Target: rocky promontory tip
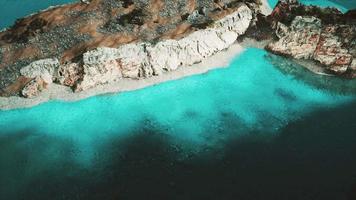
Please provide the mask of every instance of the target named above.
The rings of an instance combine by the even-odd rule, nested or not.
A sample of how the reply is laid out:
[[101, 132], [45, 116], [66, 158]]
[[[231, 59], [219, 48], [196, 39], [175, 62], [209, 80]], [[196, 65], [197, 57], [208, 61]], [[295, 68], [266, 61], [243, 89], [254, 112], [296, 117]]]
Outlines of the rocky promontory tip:
[[275, 40], [265, 47], [272, 52], [277, 54], [289, 56], [298, 59], [312, 60], [325, 69], [325, 72], [334, 74], [345, 77], [352, 78], [356, 78], [356, 24], [355, 9], [344, 14], [334, 8], [321, 8], [314, 6], [306, 6], [301, 4], [296, 0], [280, 0], [270, 16], [266, 18], [274, 32], [274, 36]]

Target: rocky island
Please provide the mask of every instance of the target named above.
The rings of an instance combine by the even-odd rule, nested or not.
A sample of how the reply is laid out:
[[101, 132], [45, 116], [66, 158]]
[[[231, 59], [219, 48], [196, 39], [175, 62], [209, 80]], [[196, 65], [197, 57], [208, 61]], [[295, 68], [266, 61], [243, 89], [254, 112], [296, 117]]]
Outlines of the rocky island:
[[356, 77], [355, 11], [349, 11], [346, 15], [335, 9], [301, 5], [295, 0], [281, 0], [271, 13], [265, 0], [183, 0], [176, 1], [160, 0], [143, 1], [138, 0], [92, 0], [55, 7], [18, 20], [12, 27], [0, 33], [0, 109], [9, 109], [30, 106], [53, 99], [76, 100], [99, 94], [131, 90], [197, 73], [202, 73], [214, 67], [225, 65], [234, 54], [242, 49], [235, 42], [242, 38], [250, 38], [267, 41], [266, 49], [274, 53], [298, 59], [311, 60], [325, 71], [349, 78]]

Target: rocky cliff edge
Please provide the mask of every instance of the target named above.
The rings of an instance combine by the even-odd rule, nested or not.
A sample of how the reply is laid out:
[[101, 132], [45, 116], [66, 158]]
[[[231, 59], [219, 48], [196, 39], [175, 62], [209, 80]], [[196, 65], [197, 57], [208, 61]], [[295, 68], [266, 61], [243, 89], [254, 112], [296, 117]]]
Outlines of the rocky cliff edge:
[[261, 2], [257, 0], [218, 0], [214, 1], [198, 0], [171, 1], [159, 0], [150, 1], [130, 0], [93, 0], [82, 3], [78, 3], [61, 6], [47, 10], [17, 21], [14, 26], [0, 33], [0, 96], [20, 96], [28, 98], [36, 97], [51, 84], [57, 84], [67, 86], [78, 92], [122, 79], [144, 79], [197, 63], [232, 45], [236, 40], [238, 36], [244, 34], [256, 14], [260, 12]]

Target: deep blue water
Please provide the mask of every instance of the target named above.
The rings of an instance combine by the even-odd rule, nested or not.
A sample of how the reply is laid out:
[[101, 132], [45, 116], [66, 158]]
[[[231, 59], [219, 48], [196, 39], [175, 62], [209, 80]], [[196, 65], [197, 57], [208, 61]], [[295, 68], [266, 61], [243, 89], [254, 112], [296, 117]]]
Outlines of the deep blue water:
[[17, 19], [47, 8], [51, 6], [59, 5], [72, 2], [76, 2], [76, 0], [0, 0], [0, 29], [2, 29], [12, 25], [16, 20]]
[[[345, 12], [346, 12], [350, 9], [355, 9], [356, 7], [356, 0], [299, 0], [300, 2], [305, 4], [308, 5], [315, 5], [323, 7], [334, 7], [339, 9], [340, 11]], [[277, 4], [278, 0], [268, 0], [268, 1], [272, 8]]]
[[12, 200], [23, 199], [35, 200], [48, 199], [233, 199], [265, 199], [311, 200], [324, 199], [351, 200], [356, 199], [356, 88], [356, 82], [332, 77], [323, 77], [311, 73], [284, 58], [270, 55], [262, 50], [251, 48], [235, 58], [229, 67], [135, 91], [118, 94], [95, 97], [73, 103], [53, 101], [32, 108], [9, 111], [0, 111], [0, 199]]

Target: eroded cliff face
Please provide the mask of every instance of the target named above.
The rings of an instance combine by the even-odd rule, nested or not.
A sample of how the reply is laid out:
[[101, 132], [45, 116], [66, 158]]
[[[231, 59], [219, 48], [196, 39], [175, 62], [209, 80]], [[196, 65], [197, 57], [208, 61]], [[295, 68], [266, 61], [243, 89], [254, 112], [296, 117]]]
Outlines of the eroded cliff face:
[[303, 59], [312, 60], [318, 63], [325, 68], [328, 72], [345, 77], [352, 78], [356, 78], [356, 18], [355, 11], [350, 11], [344, 14], [335, 9], [328, 8], [324, 9], [313, 6], [306, 6], [299, 4], [297, 0], [281, 0], [272, 13], [267, 19], [274, 31], [275, 40], [269, 44], [266, 48], [272, 52], [277, 54], [289, 56], [298, 59]]
[[155, 76], [171, 71], [183, 66], [187, 66], [197, 63], [234, 43], [238, 36], [245, 32], [260, 5], [259, 0], [181, 0], [177, 1], [159, 0], [148, 1], [132, 0], [93, 0], [85, 3], [79, 3], [62, 6], [38, 13], [18, 21], [14, 26], [0, 34], [0, 96], [21, 95], [25, 97], [33, 97], [40, 93], [33, 88], [45, 89], [47, 84], [59, 84], [72, 87], [75, 92], [86, 90], [95, 86], [125, 78], [137, 79]]
[[152, 76], [158, 76], [163, 73], [175, 70], [180, 67], [189, 66], [200, 62], [204, 59], [211, 56], [220, 51], [227, 48], [235, 42], [238, 36], [244, 33], [248, 27], [252, 17], [252, 12], [247, 6], [243, 5], [233, 13], [216, 22], [208, 28], [196, 31], [179, 40], [163, 40], [154, 45], [149, 43], [134, 43], [123, 45], [118, 48], [98, 48], [84, 54], [83, 64], [84, 72], [83, 76], [77, 84], [75, 91], [79, 91], [88, 89], [97, 85], [117, 80], [121, 78], [132, 78], [136, 79], [143, 78], [148, 78]]

